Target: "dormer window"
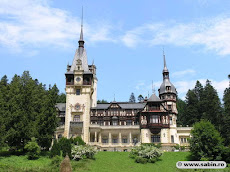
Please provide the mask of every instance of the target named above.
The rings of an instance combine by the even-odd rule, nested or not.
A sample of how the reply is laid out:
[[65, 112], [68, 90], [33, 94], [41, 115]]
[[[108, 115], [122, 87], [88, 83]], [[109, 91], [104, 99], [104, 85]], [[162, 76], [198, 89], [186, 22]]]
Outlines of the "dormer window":
[[170, 86], [166, 86], [166, 90], [169, 91], [171, 90], [171, 87]]

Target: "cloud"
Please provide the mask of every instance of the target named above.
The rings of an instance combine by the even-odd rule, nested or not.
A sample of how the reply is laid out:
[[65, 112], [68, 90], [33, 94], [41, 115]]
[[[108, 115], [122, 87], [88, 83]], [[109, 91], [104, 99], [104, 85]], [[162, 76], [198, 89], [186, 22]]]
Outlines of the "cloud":
[[[1, 0], [0, 3], [0, 44], [14, 51], [19, 52], [24, 49], [30, 47], [39, 47], [44, 46], [61, 47], [63, 48], [71, 46], [73, 41], [75, 41], [78, 39], [80, 30], [80, 18], [76, 18], [66, 11], [56, 8], [51, 8], [48, 0], [19, 0], [21, 1], [14, 0], [10, 1], [6, 0]], [[91, 26], [86, 23], [84, 26], [84, 33], [91, 42], [100, 41], [108, 41], [113, 40], [109, 36], [111, 28], [108, 24], [100, 23], [100, 27], [96, 26]]]
[[196, 71], [191, 69], [186, 69], [188, 70], [179, 71], [172, 73], [172, 77], [182, 77], [186, 75], [192, 75], [196, 73]]
[[[129, 47], [134, 47], [142, 43], [147, 43], [152, 46], [157, 45], [165, 45], [169, 44], [177, 46], [203, 46], [205, 50], [211, 50], [215, 52], [220, 55], [230, 55], [230, 17], [226, 16], [218, 16], [220, 17], [205, 19], [201, 19], [198, 21], [187, 23], [167, 22], [161, 23], [157, 23], [143, 24], [145, 25], [130, 30], [126, 32], [122, 38], [124, 44]], [[141, 40], [145, 40], [144, 42]]]

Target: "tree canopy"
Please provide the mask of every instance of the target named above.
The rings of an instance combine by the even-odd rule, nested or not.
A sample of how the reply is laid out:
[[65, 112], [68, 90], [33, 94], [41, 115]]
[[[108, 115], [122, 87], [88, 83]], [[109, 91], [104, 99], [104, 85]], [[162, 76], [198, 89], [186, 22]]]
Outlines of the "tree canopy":
[[222, 154], [224, 149], [223, 140], [220, 135], [220, 134], [210, 122], [206, 120], [202, 120], [199, 122], [195, 123], [193, 128], [191, 132], [191, 139], [189, 140], [190, 146], [190, 150], [192, 155], [195, 160], [221, 160], [222, 158]]
[[15, 75], [10, 83], [8, 83], [7, 77], [3, 76], [0, 82], [0, 142], [4, 143], [13, 149], [23, 149], [26, 143], [33, 137], [37, 138], [38, 144], [43, 148], [47, 149], [51, 146], [52, 137], [57, 126], [57, 121], [55, 105], [57, 101], [59, 89], [55, 86], [57, 85], [51, 86], [50, 85], [48, 91], [43, 83], [39, 83], [37, 79], [34, 80], [30, 75], [28, 71], [25, 71], [21, 76]]

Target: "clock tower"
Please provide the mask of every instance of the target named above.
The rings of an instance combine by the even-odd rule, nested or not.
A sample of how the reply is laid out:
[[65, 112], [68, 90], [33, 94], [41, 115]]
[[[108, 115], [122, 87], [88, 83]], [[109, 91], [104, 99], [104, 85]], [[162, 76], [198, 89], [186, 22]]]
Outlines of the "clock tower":
[[79, 136], [81, 136], [83, 140], [87, 143], [89, 142], [89, 137], [90, 115], [90, 107], [97, 107], [97, 89], [96, 66], [93, 64], [88, 66], [86, 51], [84, 47], [83, 32], [83, 25], [81, 25], [81, 29], [80, 38], [78, 42], [79, 46], [75, 53], [74, 59], [73, 60], [72, 65], [67, 65], [67, 72], [65, 73], [66, 79], [66, 104], [65, 121], [64, 136], [68, 138]]

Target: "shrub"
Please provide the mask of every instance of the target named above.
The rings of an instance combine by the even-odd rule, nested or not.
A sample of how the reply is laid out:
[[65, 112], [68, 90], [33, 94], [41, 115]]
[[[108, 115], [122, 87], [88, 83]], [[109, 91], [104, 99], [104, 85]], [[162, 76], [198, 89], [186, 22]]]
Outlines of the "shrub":
[[195, 123], [195, 124], [191, 132], [191, 134], [192, 138], [189, 140], [190, 144], [190, 150], [193, 157], [196, 160], [206, 159], [211, 160], [218, 160], [222, 159], [222, 155], [224, 147], [223, 143], [223, 139], [221, 138], [220, 134], [210, 122], [205, 120], [201, 120], [200, 122]]
[[33, 136], [31, 139], [31, 141], [30, 141], [25, 145], [24, 149], [27, 151], [28, 159], [30, 159], [30, 160], [39, 158], [40, 150], [40, 148], [36, 141], [36, 140]]
[[51, 165], [56, 166], [54, 167], [59, 167], [61, 162], [62, 162], [63, 158], [64, 157], [60, 156], [57, 155], [53, 157], [51, 163]]
[[142, 144], [141, 146], [137, 146], [131, 149], [131, 151], [129, 155], [131, 158], [135, 158], [135, 162], [137, 158], [137, 157], [141, 157], [145, 159], [146, 159], [146, 161], [152, 162], [152, 163], [158, 160], [158, 159], [162, 154], [163, 152], [154, 146], [150, 145]]
[[96, 151], [95, 147], [87, 145], [84, 146], [82, 145], [78, 146], [74, 146], [72, 147], [72, 151], [71, 151], [73, 159], [78, 161], [79, 160], [85, 158], [83, 157], [93, 159], [95, 154], [97, 153], [97, 149]]
[[176, 150], [179, 150], [180, 148], [179, 144], [175, 144], [177, 145], [173, 146]]
[[145, 164], [149, 161], [147, 159], [139, 156], [138, 155], [135, 159], [135, 162], [143, 164]]
[[63, 155], [64, 158], [67, 154], [69, 157], [70, 159], [71, 157], [71, 143], [70, 139], [68, 139], [64, 137], [62, 137], [58, 142], [59, 147], [60, 145], [60, 150], [62, 151]]
[[158, 148], [158, 149], [162, 147], [161, 143], [156, 144], [152, 143], [142, 143], [142, 145], [154, 146], [154, 147]]
[[56, 139], [55, 139], [52, 147], [50, 153], [50, 157], [59, 156], [61, 155], [61, 151], [60, 146], [57, 141]]
[[181, 151], [185, 150], [185, 146], [180, 146], [180, 150], [183, 150]]
[[75, 138], [71, 138], [71, 143], [75, 145], [85, 145], [86, 144], [82, 139], [82, 138], [78, 136], [78, 137]]

